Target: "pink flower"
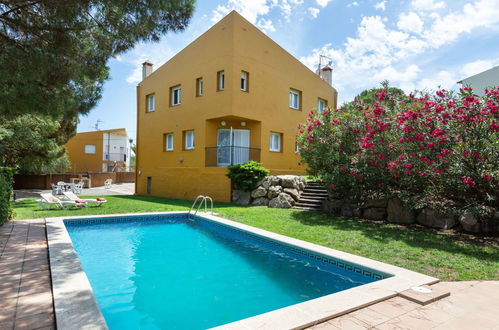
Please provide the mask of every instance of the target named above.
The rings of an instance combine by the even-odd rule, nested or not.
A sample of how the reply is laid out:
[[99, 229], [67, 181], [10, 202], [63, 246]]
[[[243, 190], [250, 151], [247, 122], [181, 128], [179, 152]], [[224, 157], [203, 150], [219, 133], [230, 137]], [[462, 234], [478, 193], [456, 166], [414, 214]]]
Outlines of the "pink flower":
[[464, 176], [460, 179], [462, 179], [462, 182], [469, 186], [474, 186], [476, 184], [471, 177], [468, 177]]
[[347, 167], [346, 166], [342, 166], [339, 168], [343, 171], [347, 170]]
[[335, 184], [331, 184], [327, 187], [331, 189], [336, 188], [336, 185]]
[[492, 181], [493, 179], [493, 177], [488, 175], [483, 175], [482, 178], [488, 181]]
[[362, 173], [358, 173], [357, 176], [358, 178], [362, 178], [364, 175]]
[[441, 169], [439, 169], [435, 167], [434, 166], [433, 171], [434, 173], [439, 174], [443, 173], [443, 170]]
[[393, 174], [394, 177], [399, 178], [400, 178], [400, 174], [394, 173], [396, 174]]
[[405, 156], [403, 155], [399, 155], [399, 157], [398, 158], [403, 160], [404, 158], [405, 160]]
[[408, 168], [405, 172], [406, 175], [410, 175], [412, 172], [413, 171], [409, 169]]
[[427, 174], [424, 172], [419, 172], [419, 176], [424, 176]]
[[407, 163], [403, 165], [404, 167], [409, 169], [413, 167], [413, 164], [411, 163]]
[[355, 175], [357, 172], [355, 170], [351, 170], [350, 173], [351, 175]]

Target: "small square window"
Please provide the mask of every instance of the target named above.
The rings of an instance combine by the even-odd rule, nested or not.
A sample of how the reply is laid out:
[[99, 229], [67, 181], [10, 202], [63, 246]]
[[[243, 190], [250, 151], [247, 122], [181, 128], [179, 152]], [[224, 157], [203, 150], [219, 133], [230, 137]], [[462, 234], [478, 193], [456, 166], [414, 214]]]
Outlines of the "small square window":
[[174, 149], [174, 137], [173, 133], [168, 133], [166, 134], [165, 135], [165, 151], [173, 151]]
[[196, 96], [198, 96], [198, 97], [203, 95], [203, 81], [202, 77], [196, 79]]
[[193, 150], [195, 146], [194, 139], [195, 137], [194, 130], [190, 130], [188, 131], [184, 131], [184, 138], [185, 142], [184, 146], [185, 150]]
[[95, 154], [96, 152], [96, 145], [85, 145], [84, 150], [85, 154]]
[[181, 87], [179, 84], [178, 86], [172, 87], [171, 90], [171, 106], [181, 105]]
[[217, 91], [223, 91], [225, 86], [225, 76], [224, 71], [219, 71], [217, 74]]
[[270, 151], [275, 152], [280, 152], [281, 150], [281, 135], [283, 134], [279, 133], [271, 132], [270, 135]]
[[151, 112], [155, 111], [155, 95], [153, 94], [151, 94], [147, 96], [147, 112]]
[[301, 96], [301, 92], [293, 89], [292, 88], [289, 92], [289, 107], [293, 109], [300, 110], [300, 106], [301, 100], [300, 101]]
[[319, 97], [318, 101], [317, 110], [320, 112], [324, 112], [322, 111], [326, 110], [327, 105], [327, 101], [323, 99], [320, 99]]
[[241, 87], [240, 85], [241, 91], [245, 91], [247, 92], [249, 88], [248, 89], [249, 79], [249, 73], [244, 71], [242, 71], [241, 74]]

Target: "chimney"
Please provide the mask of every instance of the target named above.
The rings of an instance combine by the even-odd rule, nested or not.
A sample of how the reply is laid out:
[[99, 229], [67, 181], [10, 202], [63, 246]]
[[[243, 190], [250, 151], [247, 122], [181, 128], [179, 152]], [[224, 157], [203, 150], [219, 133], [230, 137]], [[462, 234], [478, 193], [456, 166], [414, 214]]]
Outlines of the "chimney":
[[153, 70], [153, 64], [147, 60], [143, 63], [142, 64], [142, 80], [143, 80], [151, 74]]
[[332, 86], [332, 67], [329, 65], [327, 65], [321, 69], [321, 71], [320, 75], [322, 79], [330, 85]]

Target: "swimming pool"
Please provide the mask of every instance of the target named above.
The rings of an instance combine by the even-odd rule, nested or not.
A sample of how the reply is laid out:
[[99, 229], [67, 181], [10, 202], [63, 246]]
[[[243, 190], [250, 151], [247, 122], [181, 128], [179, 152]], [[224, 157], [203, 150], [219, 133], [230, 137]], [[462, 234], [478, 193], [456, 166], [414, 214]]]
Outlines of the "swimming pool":
[[[395, 295], [393, 289], [381, 288], [377, 283], [402, 283], [393, 280], [401, 268], [382, 269], [332, 256], [328, 248], [318, 249], [313, 244], [291, 239], [285, 240], [282, 236], [208, 215], [194, 216], [179, 212], [173, 213], [98, 217], [46, 220], [54, 285], [54, 300], [59, 328], [58, 306], [67, 294], [60, 294], [64, 279], [59, 265], [64, 259], [60, 258], [63, 247], [57, 244], [56, 236], [62, 233], [75, 252], [91, 287], [90, 291], [95, 298], [106, 324], [111, 329], [201, 329], [225, 325], [234, 326], [245, 320], [272, 319], [278, 311], [309, 315], [322, 312], [319, 304], [315, 310], [313, 303], [327, 302], [332, 297], [364, 288], [372, 292], [358, 294], [355, 302], [353, 296], [338, 303], [357, 303]], [[327, 314], [342, 312], [328, 305]], [[431, 282], [427, 276], [404, 270], [423, 277], [425, 284]], [[311, 321], [303, 320], [302, 325]]]

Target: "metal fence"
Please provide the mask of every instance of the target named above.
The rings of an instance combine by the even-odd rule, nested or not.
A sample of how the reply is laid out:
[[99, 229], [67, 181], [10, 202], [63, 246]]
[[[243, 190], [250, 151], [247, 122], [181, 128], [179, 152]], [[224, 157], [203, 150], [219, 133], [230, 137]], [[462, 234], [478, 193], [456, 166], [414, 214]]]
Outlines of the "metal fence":
[[235, 146], [222, 146], [218, 147], [207, 147], [205, 157], [205, 166], [210, 167], [222, 167], [231, 165], [240, 164], [246, 163], [250, 161], [260, 161], [260, 154], [261, 150], [256, 148], [243, 147]]

